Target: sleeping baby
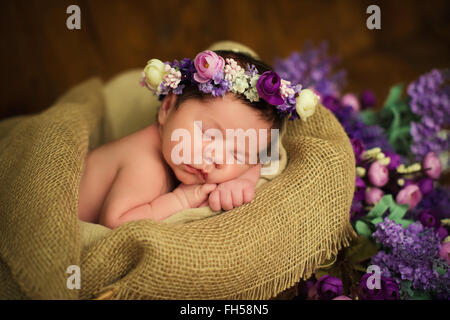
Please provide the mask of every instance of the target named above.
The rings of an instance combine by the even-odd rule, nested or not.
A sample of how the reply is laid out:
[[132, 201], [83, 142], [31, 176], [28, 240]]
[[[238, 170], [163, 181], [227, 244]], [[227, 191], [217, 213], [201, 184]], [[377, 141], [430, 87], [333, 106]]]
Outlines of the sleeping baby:
[[262, 165], [269, 158], [271, 144], [286, 117], [292, 120], [300, 118], [304, 121], [313, 114], [319, 98], [311, 89], [304, 89], [280, 78], [270, 67], [248, 55], [231, 51], [207, 51], [199, 52], [193, 61], [187, 58], [164, 63], [156, 59], [150, 60], [144, 70], [141, 84], [157, 95], [161, 103], [156, 122], [141, 130], [88, 152], [85, 160], [79, 191], [79, 218], [84, 221], [101, 224], [113, 229], [129, 221], [148, 219], [160, 221], [182, 210], [207, 206], [215, 211], [230, 210], [253, 200]]

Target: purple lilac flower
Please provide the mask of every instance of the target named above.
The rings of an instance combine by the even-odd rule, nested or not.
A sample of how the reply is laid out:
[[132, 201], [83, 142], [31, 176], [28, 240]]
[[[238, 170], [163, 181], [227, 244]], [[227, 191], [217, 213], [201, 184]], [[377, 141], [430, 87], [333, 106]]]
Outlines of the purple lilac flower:
[[376, 98], [374, 92], [369, 89], [367, 89], [363, 91], [360, 96], [360, 100], [361, 106], [363, 109], [368, 108], [375, 106], [376, 102]]
[[442, 127], [450, 125], [450, 86], [448, 82], [450, 79], [450, 70], [442, 70], [434, 69], [428, 73], [421, 76], [407, 87], [407, 92], [410, 98], [410, 104], [412, 112], [421, 116], [421, 122], [412, 122], [410, 131], [413, 141], [411, 146], [411, 150], [415, 155], [417, 161], [422, 159], [428, 152], [435, 152], [438, 156], [442, 151], [450, 149], [450, 139], [437, 136]]
[[385, 218], [385, 220], [377, 225], [377, 230], [373, 233], [373, 237], [383, 246], [384, 250], [379, 251], [371, 260], [371, 264], [378, 265], [381, 269], [384, 276], [391, 277], [400, 286], [403, 281], [410, 281], [414, 290], [422, 290], [433, 294], [437, 297], [444, 299], [450, 299], [450, 267], [440, 258], [439, 253], [441, 245], [439, 237], [433, 229], [424, 227], [421, 223], [417, 222], [410, 225], [405, 229], [400, 225], [389, 219]]
[[331, 57], [327, 55], [328, 46], [327, 42], [323, 41], [318, 48], [314, 48], [311, 42], [307, 42], [300, 52], [294, 52], [287, 58], [283, 60], [276, 59], [274, 65], [274, 70], [284, 79], [290, 81], [293, 85], [302, 84], [304, 88], [314, 87], [321, 96], [329, 95], [338, 96], [341, 88], [345, 85], [346, 79], [346, 72], [343, 70], [333, 73], [333, 69], [339, 61], [338, 57]]

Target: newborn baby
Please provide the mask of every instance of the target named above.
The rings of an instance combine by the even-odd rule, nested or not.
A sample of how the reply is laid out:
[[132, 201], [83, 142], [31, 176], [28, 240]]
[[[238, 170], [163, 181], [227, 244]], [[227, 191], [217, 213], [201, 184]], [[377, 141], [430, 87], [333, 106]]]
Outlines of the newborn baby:
[[[198, 54], [194, 61], [187, 59], [171, 64], [152, 59], [146, 67], [142, 84], [159, 96], [162, 101], [156, 123], [132, 134], [89, 151], [86, 157], [79, 190], [79, 218], [84, 221], [102, 224], [110, 228], [115, 228], [129, 221], [148, 219], [159, 221], [185, 209], [209, 206], [213, 211], [230, 210], [254, 199], [256, 184], [260, 176], [261, 165], [259, 156], [264, 150], [267, 155], [273, 130], [280, 129], [283, 114], [295, 119], [299, 116], [304, 120], [314, 112], [318, 97], [309, 95], [299, 86], [294, 86], [283, 80], [265, 64], [246, 55], [229, 51], [205, 51]], [[240, 141], [239, 134], [255, 130], [255, 135], [248, 134]], [[191, 137], [200, 137], [200, 141], [190, 141]], [[228, 136], [229, 131], [235, 135]], [[239, 141], [236, 146], [235, 138]]]

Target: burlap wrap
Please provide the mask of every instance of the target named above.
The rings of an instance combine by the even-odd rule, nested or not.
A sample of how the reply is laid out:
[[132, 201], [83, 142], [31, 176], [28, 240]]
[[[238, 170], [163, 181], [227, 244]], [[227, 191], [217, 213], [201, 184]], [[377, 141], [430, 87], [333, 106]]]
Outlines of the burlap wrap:
[[[173, 224], [147, 220], [128, 223], [99, 237], [91, 246], [83, 248], [81, 226], [77, 217], [78, 191], [84, 158], [88, 150], [90, 136], [102, 121], [105, 109], [102, 80], [93, 78], [72, 89], [46, 110], [38, 114], [10, 118], [0, 121], [0, 248], [0, 299], [91, 299], [107, 291], [112, 299], [268, 299], [293, 285], [300, 279], [309, 277], [318, 266], [332, 257], [356, 235], [349, 222], [349, 210], [354, 190], [355, 164], [351, 145], [343, 129], [332, 113], [322, 106], [306, 123], [299, 121], [289, 122], [283, 140], [288, 156], [288, 164], [282, 174], [260, 187], [253, 202], [222, 214], [189, 223]], [[81, 289], [67, 289], [67, 268], [71, 265], [79, 265], [81, 272]]]

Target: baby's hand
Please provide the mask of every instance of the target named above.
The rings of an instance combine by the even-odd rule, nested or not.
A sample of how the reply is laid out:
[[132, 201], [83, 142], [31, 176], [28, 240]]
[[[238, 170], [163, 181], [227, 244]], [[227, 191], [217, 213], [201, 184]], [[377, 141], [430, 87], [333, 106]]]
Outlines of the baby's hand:
[[208, 184], [190, 185], [180, 184], [173, 192], [177, 197], [182, 205], [184, 209], [196, 208], [208, 199], [208, 195], [214, 190], [216, 189], [216, 184]]
[[216, 190], [212, 191], [209, 197], [209, 205], [211, 209], [215, 211], [220, 211], [222, 207], [225, 210], [230, 210], [236, 207], [240, 206], [244, 203], [249, 203], [254, 199], [255, 193], [255, 184], [251, 181], [247, 179], [235, 179], [219, 184]]

